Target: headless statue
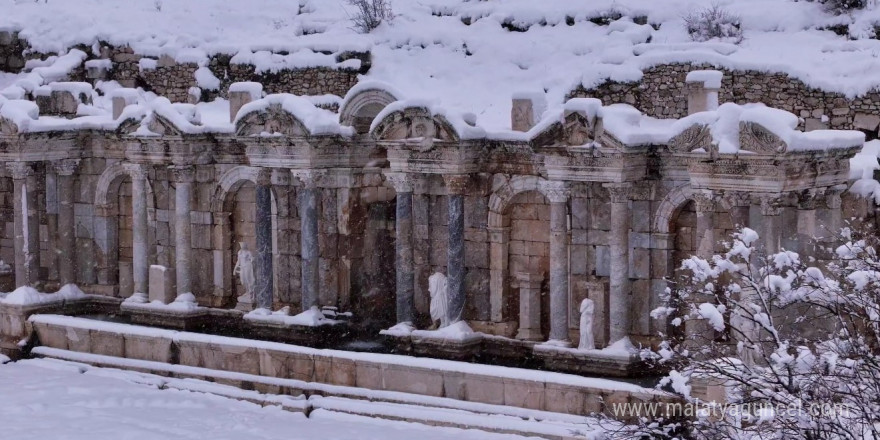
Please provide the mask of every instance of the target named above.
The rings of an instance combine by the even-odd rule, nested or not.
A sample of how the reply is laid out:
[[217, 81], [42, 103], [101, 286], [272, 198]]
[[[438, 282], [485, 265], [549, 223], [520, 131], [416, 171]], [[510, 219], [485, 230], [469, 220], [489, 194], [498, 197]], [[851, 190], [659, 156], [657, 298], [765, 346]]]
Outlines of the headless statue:
[[580, 339], [578, 348], [582, 350], [590, 350], [595, 349], [595, 344], [593, 332], [594, 307], [594, 302], [589, 299], [584, 299], [581, 303], [579, 310], [580, 314], [580, 321], [579, 325], [580, 335]]
[[255, 285], [254, 262], [254, 258], [248, 247], [246, 242], [239, 242], [240, 250], [238, 251], [236, 264], [233, 270], [233, 275], [239, 275], [240, 280], [245, 289], [246, 293], [238, 298], [239, 302], [255, 303], [254, 292]]
[[429, 276], [429, 292], [431, 300], [430, 305], [430, 313], [432, 322], [439, 321], [439, 329], [449, 325], [448, 306], [447, 279], [445, 275], [439, 272]]

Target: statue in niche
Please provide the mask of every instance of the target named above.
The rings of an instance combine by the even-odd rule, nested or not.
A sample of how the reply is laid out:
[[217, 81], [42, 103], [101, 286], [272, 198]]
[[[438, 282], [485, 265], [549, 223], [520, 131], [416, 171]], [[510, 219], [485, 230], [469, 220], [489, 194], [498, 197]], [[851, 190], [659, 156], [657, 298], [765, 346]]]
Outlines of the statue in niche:
[[248, 247], [247, 242], [239, 242], [240, 250], [238, 251], [236, 264], [233, 270], [233, 275], [238, 275], [242, 284], [245, 288], [245, 293], [238, 298], [238, 303], [249, 303], [253, 304], [255, 302], [254, 293], [255, 283], [254, 262], [254, 258]]
[[578, 348], [582, 350], [590, 350], [595, 349], [595, 345], [593, 331], [593, 323], [595, 306], [593, 301], [590, 299], [584, 299], [581, 303], [579, 308], [580, 316], [580, 322], [579, 326], [580, 334], [580, 339]]
[[430, 313], [432, 322], [439, 321], [439, 329], [449, 325], [448, 306], [447, 277], [443, 274], [438, 272], [429, 277], [429, 292], [431, 300], [430, 305]]

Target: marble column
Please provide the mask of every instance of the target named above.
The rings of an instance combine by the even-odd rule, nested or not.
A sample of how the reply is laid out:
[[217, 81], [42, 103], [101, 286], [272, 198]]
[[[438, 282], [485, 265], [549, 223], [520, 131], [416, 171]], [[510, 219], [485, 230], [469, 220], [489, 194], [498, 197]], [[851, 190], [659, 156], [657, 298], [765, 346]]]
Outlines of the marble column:
[[782, 202], [781, 198], [782, 196], [778, 194], [761, 196], [762, 231], [760, 233], [764, 246], [765, 255], [769, 256], [779, 252], [782, 232], [781, 227]]
[[414, 273], [412, 236], [413, 226], [413, 212], [412, 208], [413, 192], [413, 183], [410, 177], [404, 173], [389, 173], [385, 175], [396, 191], [396, 221], [395, 225], [396, 241], [396, 255], [395, 259], [396, 275], [396, 314], [398, 323], [414, 323]]
[[696, 213], [696, 255], [705, 259], [710, 259], [714, 253], [714, 246], [716, 240], [714, 226], [714, 219], [717, 199], [713, 193], [709, 191], [696, 191], [693, 195]]
[[75, 224], [74, 201], [74, 180], [73, 176], [80, 161], [76, 159], [68, 159], [55, 162], [53, 166], [57, 175], [56, 179], [58, 196], [58, 226], [57, 230], [58, 236], [57, 242], [59, 255], [58, 262], [58, 271], [60, 284], [63, 285], [76, 282], [76, 267], [77, 261], [75, 239]]
[[447, 190], [448, 206], [448, 241], [447, 268], [448, 306], [449, 322], [454, 323], [462, 320], [466, 297], [464, 287], [465, 268], [464, 263], [464, 196], [469, 180], [469, 175], [443, 175]]
[[301, 223], [301, 275], [302, 309], [305, 311], [318, 306], [319, 274], [318, 215], [317, 211], [318, 183], [323, 173], [318, 170], [293, 170], [293, 175], [304, 184], [300, 189], [299, 200], [299, 212]]
[[631, 324], [630, 314], [631, 304], [631, 293], [629, 273], [629, 234], [631, 221], [629, 205], [631, 190], [631, 184], [605, 184], [609, 192], [611, 207], [610, 265], [609, 325], [609, 345], [629, 335]]
[[828, 241], [835, 242], [840, 234], [843, 225], [842, 214], [842, 201], [841, 197], [844, 191], [848, 188], [847, 185], [841, 185], [838, 187], [829, 188], [825, 196], [825, 201], [827, 212], [827, 219], [823, 229], [827, 230], [824, 235], [828, 236]]
[[190, 218], [192, 185], [194, 180], [194, 166], [172, 166], [168, 168], [173, 175], [175, 184], [175, 264], [177, 295], [192, 294], [191, 278], [192, 274], [191, 261], [191, 222]]
[[[695, 251], [696, 256], [708, 260], [714, 255], [714, 247], [716, 240], [714, 222], [717, 198], [713, 192], [704, 190], [694, 191], [693, 198], [696, 214], [696, 241], [697, 245]], [[714, 330], [705, 319], [688, 319], [685, 323], [685, 331], [689, 342], [701, 343], [715, 340]], [[714, 303], [715, 299], [711, 294], [695, 294], [690, 297], [690, 301], [697, 306], [702, 303]]]
[[519, 290], [519, 324], [516, 339], [534, 341], [539, 341], [543, 339], [541, 327], [541, 286], [544, 277], [543, 274], [535, 274], [527, 272], [520, 272], [515, 274], [516, 282], [516, 286]]
[[792, 250], [801, 253], [803, 257], [810, 256], [815, 256], [816, 242], [820, 235], [817, 225], [817, 208], [820, 200], [824, 198], [825, 188], [816, 188], [807, 190], [798, 193], [797, 228], [797, 249]]
[[255, 189], [255, 239], [256, 243], [255, 274], [255, 308], [273, 310], [273, 292], [274, 288], [273, 277], [272, 216], [271, 189], [271, 169], [260, 169], [257, 174]]
[[25, 162], [11, 162], [6, 165], [13, 178], [13, 205], [14, 217], [15, 283], [17, 287], [24, 286], [36, 286], [39, 281], [40, 256], [39, 247], [39, 223], [37, 215], [37, 185], [36, 174], [32, 164]]
[[563, 345], [569, 343], [569, 316], [571, 312], [569, 302], [569, 264], [568, 231], [568, 216], [567, 207], [570, 194], [570, 190], [565, 182], [555, 181], [542, 181], [539, 190], [550, 201], [550, 276], [549, 280], [550, 298], [550, 340]]
[[148, 277], [149, 273], [148, 252], [148, 244], [147, 187], [147, 169], [145, 165], [128, 163], [123, 166], [129, 174], [132, 182], [131, 192], [133, 217], [132, 221], [133, 275], [133, 295], [146, 302], [148, 291]]

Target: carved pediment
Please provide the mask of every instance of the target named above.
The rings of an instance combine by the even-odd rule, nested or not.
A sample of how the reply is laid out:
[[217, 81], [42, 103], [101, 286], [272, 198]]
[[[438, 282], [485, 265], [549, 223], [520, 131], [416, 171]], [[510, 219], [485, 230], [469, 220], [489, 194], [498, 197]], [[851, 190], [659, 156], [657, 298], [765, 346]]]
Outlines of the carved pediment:
[[184, 133], [174, 124], [166, 118], [158, 114], [154, 113], [147, 127], [151, 132], [164, 136], [179, 136]]
[[277, 104], [272, 104], [264, 111], [257, 111], [250, 113], [239, 119], [236, 125], [236, 134], [240, 136], [245, 136], [258, 135], [263, 133], [276, 134], [280, 134], [285, 136], [296, 137], [308, 136], [309, 133], [305, 126], [292, 114], [284, 110]]
[[740, 122], [739, 129], [739, 133], [740, 149], [756, 153], [773, 154], [784, 153], [787, 149], [788, 145], [779, 137], [763, 126], [754, 122]]
[[708, 126], [700, 124], [695, 124], [670, 139], [668, 145], [669, 150], [674, 153], [689, 153], [696, 149], [702, 148], [708, 151], [714, 150], [711, 133]]
[[116, 130], [116, 134], [130, 134], [136, 131], [139, 127], [141, 122], [139, 119], [131, 118], [127, 118], [119, 124]]
[[[564, 116], [563, 121], [554, 123], [534, 137], [532, 142], [535, 147], [558, 146], [584, 146], [596, 143], [604, 145], [605, 135], [602, 118], [598, 117], [589, 117], [585, 113], [576, 111], [567, 111]], [[614, 139], [611, 146], [615, 148], [622, 147], [622, 144]]]
[[413, 107], [393, 112], [385, 117], [373, 131], [373, 135], [376, 139], [389, 141], [422, 138], [426, 146], [430, 147], [435, 140], [457, 142], [461, 139], [446, 118], [441, 115], [432, 115], [428, 109], [421, 107]]

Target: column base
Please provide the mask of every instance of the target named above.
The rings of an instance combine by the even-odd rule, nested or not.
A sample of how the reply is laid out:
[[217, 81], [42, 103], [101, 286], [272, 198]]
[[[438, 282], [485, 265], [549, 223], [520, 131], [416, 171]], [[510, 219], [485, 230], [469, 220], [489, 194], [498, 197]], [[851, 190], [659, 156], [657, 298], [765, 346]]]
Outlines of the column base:
[[515, 339], [529, 341], [542, 341], [544, 338], [544, 336], [540, 330], [541, 329], [527, 328], [520, 328], [517, 332]]

